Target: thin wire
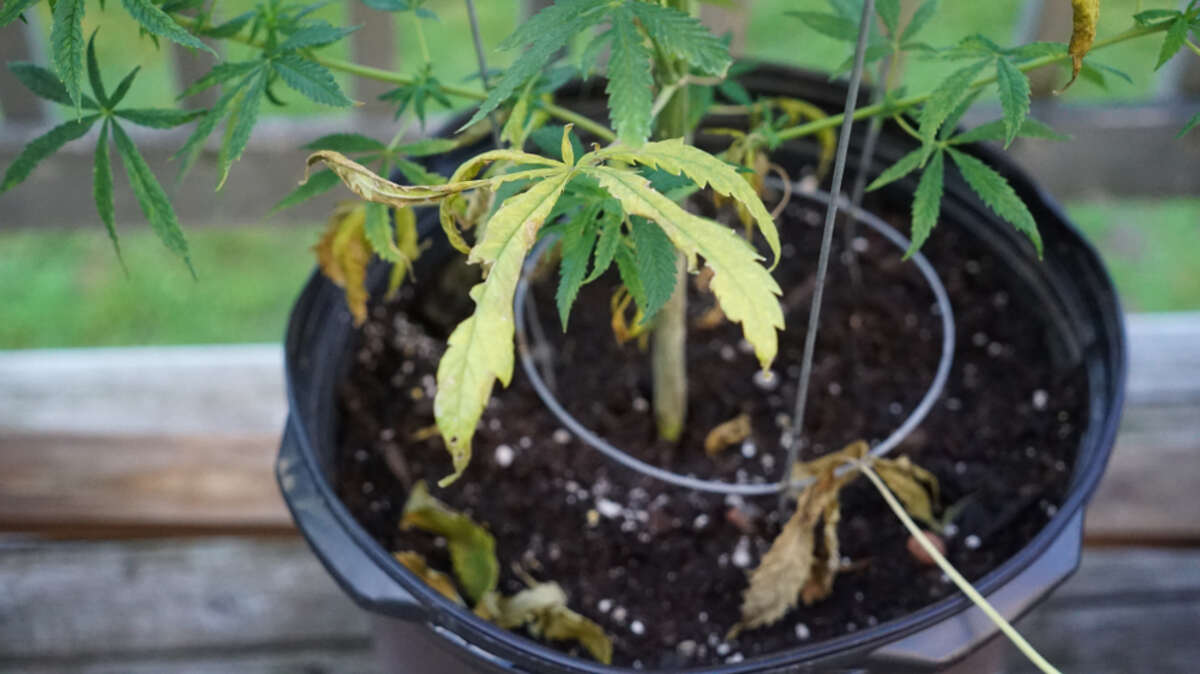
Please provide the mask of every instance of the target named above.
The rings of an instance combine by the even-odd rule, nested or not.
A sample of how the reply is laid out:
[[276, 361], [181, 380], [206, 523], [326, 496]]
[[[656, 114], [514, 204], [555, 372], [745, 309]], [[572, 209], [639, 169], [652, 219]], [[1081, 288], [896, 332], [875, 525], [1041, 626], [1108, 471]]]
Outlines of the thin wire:
[[[465, 0], [471, 30], [478, 62], [481, 85], [485, 92], [489, 89], [487, 76], [488, 70], [476, 13], [473, 0]], [[498, 149], [500, 146], [499, 129], [494, 110], [489, 115], [493, 143]]]
[[[530, 321], [526, 310], [536, 307], [531, 298], [529, 277], [541, 258], [553, 243], [554, 238], [549, 236], [538, 242], [527, 259], [514, 297], [515, 325], [518, 352], [524, 373], [545, 405], [569, 431], [585, 443], [620, 464], [654, 478], [674, 485], [699, 491], [747, 496], [761, 496], [782, 493], [786, 488], [799, 489], [812, 481], [802, 480], [789, 483], [740, 484], [681, 475], [640, 461], [605, 440], [582, 424], [563, 408], [540, 375], [534, 361], [540, 335], [526, 328]], [[939, 363], [933, 379], [926, 393], [902, 424], [881, 442], [871, 449], [871, 456], [884, 456], [901, 443], [923, 420], [932, 409], [942, 392], [950, 374], [955, 348], [955, 326], [952, 308], [947, 292], [932, 265], [922, 253], [918, 252], [910, 258], [927, 282], [934, 296], [942, 322], [942, 348]], [[891, 242], [902, 252], [910, 247], [909, 240], [877, 216], [844, 203], [842, 208]], [[828, 204], [833, 196], [819, 191], [801, 192], [800, 185], [794, 185], [795, 197]], [[782, 181], [769, 175], [766, 182], [778, 190]]]
[[[806, 410], [813, 359], [833, 235], [853, 124], [853, 118], [864, 68], [866, 46], [874, 13], [874, 0], [866, 0], [863, 5], [854, 57], [854, 63], [844, 108], [842, 127], [840, 131], [830, 192], [833, 196], [827, 207], [816, 279], [808, 323], [796, 401], [791, 422], [784, 431], [787, 459], [781, 468], [780, 486], [785, 486], [798, 457], [799, 447], [797, 432], [802, 429]], [[781, 508], [787, 491], [781, 491], [780, 503]]]
[[[867, 183], [867, 177], [872, 174], [874, 152], [882, 129], [883, 116], [873, 116], [870, 121], [867, 134], [861, 151], [850, 199], [852, 205], [856, 207], [861, 206]], [[844, 240], [851, 280], [855, 287], [861, 286], [861, 271], [858, 261], [858, 256], [853, 247], [853, 241], [857, 236], [857, 220], [852, 217], [846, 222]], [[893, 54], [889, 52], [881, 62], [877, 79], [872, 88], [871, 104], [878, 103], [887, 93], [887, 74], [890, 68]]]

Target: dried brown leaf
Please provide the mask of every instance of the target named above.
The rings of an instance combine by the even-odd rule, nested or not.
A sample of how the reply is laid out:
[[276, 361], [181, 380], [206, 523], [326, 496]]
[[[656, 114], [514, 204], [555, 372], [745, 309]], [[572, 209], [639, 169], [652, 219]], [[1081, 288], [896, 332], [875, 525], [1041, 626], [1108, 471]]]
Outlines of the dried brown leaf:
[[710, 430], [706, 437], [704, 444], [706, 455], [715, 456], [730, 445], [741, 442], [750, 436], [752, 432], [751, 420], [749, 414], [743, 413], [736, 417], [720, 424]]
[[372, 253], [365, 234], [366, 204], [340, 205], [330, 219], [325, 232], [313, 249], [316, 254], [319, 267], [328, 279], [344, 289], [347, 304], [356, 325], [362, 325], [368, 315], [366, 306], [368, 295], [365, 285], [366, 269]]
[[424, 557], [415, 551], [400, 551], [392, 554], [396, 560], [419, 577], [427, 584], [444, 596], [458, 604], [463, 605], [464, 603], [451, 578], [445, 574], [429, 567]]
[[940, 523], [934, 516], [934, 511], [939, 493], [937, 478], [924, 469], [914, 464], [906, 457], [895, 459], [877, 459], [872, 463], [875, 471], [902, 503], [905, 509], [912, 517], [925, 523], [936, 529], [940, 529]]
[[840, 503], [836, 497], [826, 505], [822, 514], [823, 544], [815, 556], [810, 577], [801, 593], [801, 597], [806, 606], [829, 596], [832, 592], [834, 580], [841, 567], [840, 549], [837, 529], [840, 521]]
[[1083, 59], [1090, 50], [1095, 38], [1100, 6], [1100, 0], [1071, 0], [1073, 15], [1073, 26], [1068, 51], [1072, 59], [1072, 77], [1061, 91], [1065, 91], [1076, 79], [1082, 66]]

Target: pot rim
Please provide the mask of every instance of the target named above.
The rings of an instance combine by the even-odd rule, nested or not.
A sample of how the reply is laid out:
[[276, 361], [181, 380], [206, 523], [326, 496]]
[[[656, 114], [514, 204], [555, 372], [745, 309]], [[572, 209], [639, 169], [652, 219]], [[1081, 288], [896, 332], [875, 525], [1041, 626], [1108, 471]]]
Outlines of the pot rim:
[[[293, 412], [300, 409], [290, 355], [295, 334], [299, 334], [310, 294], [325, 281], [318, 270], [313, 270], [289, 316], [285, 338], [285, 381], [290, 414], [287, 423], [294, 426], [305, 468], [313, 474], [316, 490], [336, 521], [356, 545], [375, 564], [416, 599], [428, 613], [426, 622], [438, 632], [445, 630], [497, 657], [506, 657], [487, 649], [515, 650], [532, 661], [534, 669], [559, 668], [575, 672], [600, 673], [636, 671], [578, 658], [480, 619], [467, 609], [450, 602], [401, 565], [360, 525], [335, 493], [323, 470], [305, 420]], [[1054, 199], [1006, 155], [981, 143], [959, 147], [993, 166], [1001, 167], [1016, 191], [1034, 200], [1058, 223], [1109, 291], [1111, 315], [1118, 319], [1101, 328], [1110, 342], [1112, 374], [1106, 394], [1110, 403], [1096, 433], [1080, 437], [1081, 450], [1088, 440], [1102, 451], [1093, 452], [1085, 465], [1077, 462], [1063, 502], [1039, 533], [1018, 551], [972, 584], [985, 597], [1007, 583], [1041, 556], [1086, 505], [1103, 474], [1114, 443], [1124, 403], [1128, 356], [1125, 328], [1119, 297], [1095, 247], [1083, 236]], [[972, 608], [974, 604], [959, 591], [921, 609], [892, 620], [831, 639], [772, 652], [731, 664], [722, 664], [679, 670], [691, 673], [756, 671], [834, 657], [847, 651], [872, 648], [915, 633]], [[815, 79], [811, 70], [762, 64], [753, 72], [784, 80]], [[807, 84], [838, 90], [843, 86], [816, 75], [822, 81]]]

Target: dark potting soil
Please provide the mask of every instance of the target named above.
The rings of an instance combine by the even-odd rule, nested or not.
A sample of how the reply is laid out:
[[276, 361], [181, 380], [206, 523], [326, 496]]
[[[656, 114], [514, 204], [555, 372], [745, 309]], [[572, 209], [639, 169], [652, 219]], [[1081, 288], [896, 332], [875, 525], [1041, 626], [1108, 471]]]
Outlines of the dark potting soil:
[[[957, 591], [936, 567], [922, 565], [906, 552], [907, 533], [864, 477], [842, 491], [841, 552], [849, 568], [837, 576], [832, 596], [810, 607], [799, 606], [777, 624], [724, 641], [737, 618], [746, 580], [782, 524], [773, 497], [740, 499], [673, 488], [618, 466], [570, 435], [543, 406], [518, 366], [511, 386], [496, 392], [475, 437], [473, 464], [455, 485], [433, 492], [453, 507], [466, 511], [495, 535], [505, 594], [525, 587], [510, 567], [519, 563], [538, 579], [561, 583], [573, 609], [598, 622], [615, 641], [615, 664], [668, 670], [751, 657], [852, 632], [903, 616]], [[963, 504], [947, 539], [948, 557], [968, 578], [977, 579], [1018, 551], [1045, 525], [1065, 494], [1086, 410], [1086, 379], [1081, 367], [1052, 363], [1045, 335], [1001, 261], [988, 255], [968, 234], [943, 224], [924, 248], [948, 288], [957, 323], [957, 351], [947, 388], [921, 427], [896, 450], [938, 476], [944, 505]], [[584, 288], [564, 336], [553, 305], [554, 277], [543, 279], [535, 289], [544, 330], [553, 346], [558, 397], [587, 427], [645, 461], [699, 477], [748, 482], [777, 481], [782, 465], [781, 430], [790, 420], [820, 239], [820, 214], [794, 201], [780, 220], [786, 253], [777, 271], [787, 318], [772, 383], [756, 377], [757, 362], [735, 325], [689, 331], [688, 360], [690, 391], [688, 428], [677, 446], [656, 439], [647, 355], [634, 343], [617, 346], [609, 326], [609, 299], [618, 281], [611, 274]], [[451, 569], [443, 541], [396, 526], [409, 490], [416, 479], [433, 482], [452, 471], [440, 438], [413, 440], [433, 424], [434, 373], [445, 334], [472, 309], [464, 291], [470, 281], [456, 262], [438, 278], [421, 278], [391, 304], [374, 306], [339, 396], [342, 416], [337, 485], [341, 497], [362, 524], [388, 551], [419, 550], [435, 568]], [[882, 238], [866, 231], [856, 240], [863, 283], [856, 291], [845, 263], [832, 265], [817, 348], [803, 456], [811, 458], [859, 439], [881, 440], [909, 414], [933, 379], [941, 342], [941, 325], [931, 292], [917, 270]], [[745, 411], [753, 420], [752, 438], [711, 459], [702, 449], [710, 428]], [[689, 313], [698, 318], [714, 301], [691, 283]], [[906, 217], [892, 223], [906, 232]]]

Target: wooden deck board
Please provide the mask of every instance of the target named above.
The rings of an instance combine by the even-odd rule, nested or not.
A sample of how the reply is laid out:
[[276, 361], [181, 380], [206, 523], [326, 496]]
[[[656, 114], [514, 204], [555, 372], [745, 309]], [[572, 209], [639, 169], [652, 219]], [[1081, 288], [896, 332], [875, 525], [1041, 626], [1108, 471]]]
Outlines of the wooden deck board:
[[[275, 490], [271, 467], [285, 413], [281, 352], [276, 345], [67, 350], [0, 353], [0, 531], [31, 531], [59, 537], [155, 536], [206, 533], [291, 533], [292, 524]], [[1118, 442], [1107, 474], [1090, 507], [1087, 528], [1088, 541], [1103, 543], [1200, 544], [1200, 499], [1193, 498], [1194, 486], [1200, 483], [1200, 313], [1132, 316], [1129, 320], [1131, 363], [1127, 405]]]
[[[302, 542], [294, 539], [209, 538], [126, 542], [42, 543], [0, 548], [0, 671], [70, 674], [108, 672], [373, 672], [368, 618], [343, 595]], [[1046, 603], [1020, 622], [1020, 630], [1063, 671], [1096, 674], [1152, 671], [1161, 674], [1192, 672], [1200, 651], [1200, 553], [1196, 549], [1088, 549], [1080, 570]], [[1009, 672], [1030, 671], [1014, 651], [1008, 653]]]

